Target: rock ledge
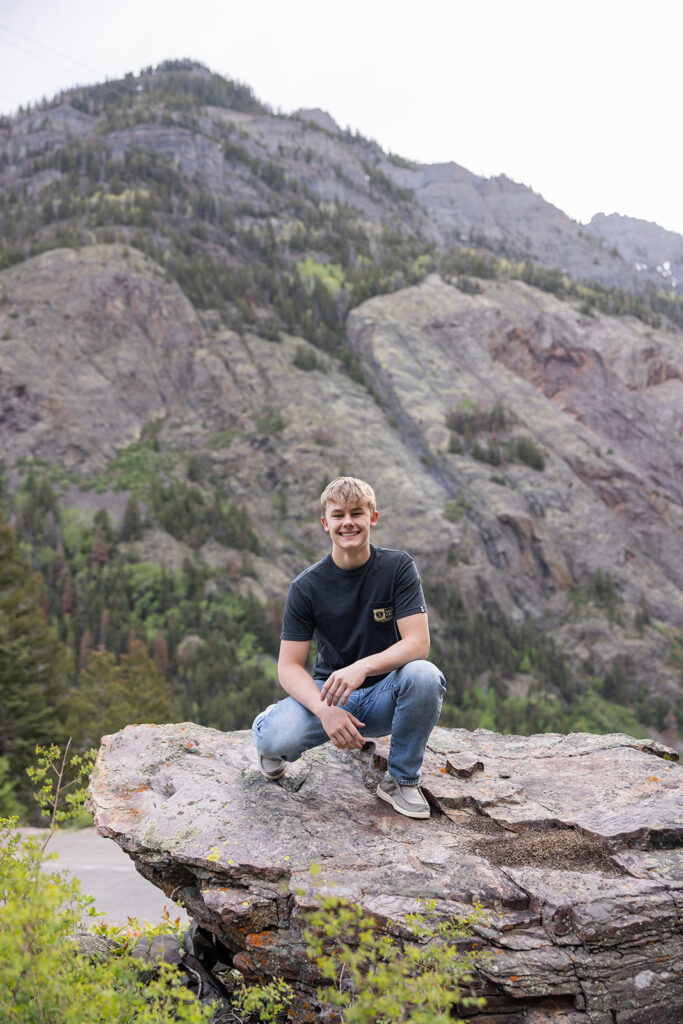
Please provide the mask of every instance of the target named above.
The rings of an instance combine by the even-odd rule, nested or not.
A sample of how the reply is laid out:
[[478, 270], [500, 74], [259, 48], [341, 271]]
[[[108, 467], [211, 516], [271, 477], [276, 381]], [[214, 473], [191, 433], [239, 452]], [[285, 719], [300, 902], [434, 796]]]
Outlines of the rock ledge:
[[[573, 735], [502, 736], [489, 731], [433, 730], [421, 781], [434, 809], [429, 822], [403, 819], [373, 794], [386, 760], [388, 739], [369, 743], [359, 754], [344, 754], [329, 747], [307, 752], [279, 783], [269, 783], [258, 774], [248, 732], [224, 733], [187, 723], [163, 726], [131, 726], [103, 740], [90, 792], [98, 832], [113, 839], [133, 858], [139, 871], [179, 903], [232, 954], [232, 964], [247, 977], [282, 975], [293, 983], [304, 1005], [316, 989], [316, 972], [302, 954], [301, 915], [329, 886], [387, 923], [420, 908], [419, 899], [434, 899], [438, 916], [465, 912], [476, 900], [491, 912], [488, 924], [476, 927], [480, 938], [495, 954], [481, 966], [476, 985], [488, 1002], [478, 1021], [628, 1024], [679, 1022], [683, 1014], [683, 778], [676, 752], [655, 742], [618, 735]], [[322, 865], [322, 887], [314, 889], [309, 871], [312, 861]]]

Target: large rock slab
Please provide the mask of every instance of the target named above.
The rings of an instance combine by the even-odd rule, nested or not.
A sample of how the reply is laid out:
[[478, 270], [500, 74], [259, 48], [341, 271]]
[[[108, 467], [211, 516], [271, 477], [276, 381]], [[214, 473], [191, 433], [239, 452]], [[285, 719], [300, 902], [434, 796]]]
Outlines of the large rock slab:
[[[621, 735], [501, 736], [485, 730], [433, 730], [422, 780], [434, 809], [429, 821], [406, 820], [376, 798], [374, 789], [385, 765], [388, 741], [373, 743], [357, 754], [343, 753], [328, 746], [306, 753], [278, 783], [267, 782], [258, 772], [248, 732], [224, 733], [189, 724], [130, 727], [103, 740], [90, 792], [98, 832], [115, 840], [134, 860], [139, 871], [177, 901], [231, 953], [233, 965], [248, 978], [282, 974], [309, 1001], [319, 979], [304, 955], [302, 916], [327, 890], [360, 904], [388, 928], [404, 935], [403, 916], [434, 899], [437, 918], [460, 914], [477, 901], [488, 910], [487, 920], [476, 926], [479, 941], [494, 952], [479, 968], [476, 986], [488, 1001], [479, 1021], [618, 1022], [679, 1022], [683, 1011], [683, 775], [675, 752], [655, 742]], [[322, 868], [315, 885], [309, 869], [313, 862]]]

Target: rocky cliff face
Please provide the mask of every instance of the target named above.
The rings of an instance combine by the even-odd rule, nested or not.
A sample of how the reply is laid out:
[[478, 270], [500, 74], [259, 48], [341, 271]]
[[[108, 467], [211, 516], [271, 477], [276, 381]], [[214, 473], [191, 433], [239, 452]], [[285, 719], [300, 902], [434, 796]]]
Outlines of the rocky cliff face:
[[683, 279], [683, 238], [678, 234], [667, 230], [654, 223], [616, 214], [596, 214], [588, 226], [589, 233], [620, 253], [622, 257], [630, 263], [637, 273], [651, 278], [654, 271], [667, 288], [679, 288]]
[[178, 288], [164, 281], [164, 273], [132, 249], [124, 255], [120, 248], [101, 246], [80, 251], [54, 250], [5, 272], [2, 287], [4, 335], [0, 345], [0, 386], [3, 400], [0, 412], [5, 457], [13, 460], [30, 455], [78, 471], [99, 469], [121, 448], [138, 439], [144, 424], [166, 416], [188, 393], [196, 346], [202, 334], [197, 315]]
[[[179, 726], [133, 726], [104, 739], [91, 787], [91, 800], [99, 833], [114, 839], [135, 861], [139, 871], [184, 906], [246, 979], [279, 975], [294, 983], [299, 1019], [323, 1019], [315, 999], [316, 971], [303, 954], [302, 927], [306, 912], [326, 892], [362, 905], [384, 927], [406, 937], [405, 915], [419, 910], [422, 900], [433, 900], [438, 921], [467, 911], [476, 900], [487, 910], [487, 921], [475, 925], [476, 940], [491, 953], [478, 967], [476, 990], [487, 998], [486, 1010], [475, 1018], [482, 1024], [529, 1021], [550, 1024], [677, 1024], [683, 1012], [682, 968], [683, 872], [683, 781], [674, 750], [621, 735], [501, 736], [487, 731], [433, 730], [421, 780], [432, 805], [432, 819], [420, 823], [402, 818], [373, 794], [386, 762], [388, 740], [370, 744], [357, 755], [345, 755], [328, 746], [305, 754], [278, 784], [268, 782], [257, 772], [248, 733], [223, 734], [187, 723]], [[321, 865], [320, 887], [308, 873], [312, 862]]]
[[[114, 486], [119, 458], [153, 426], [168, 472], [183, 474], [187, 457], [200, 451], [223, 490], [246, 509], [269, 556], [258, 562], [256, 592], [282, 600], [288, 579], [327, 549], [316, 523], [317, 488], [338, 472], [352, 472], [375, 481], [383, 516], [375, 542], [412, 550], [426, 580], [460, 591], [470, 611], [497, 609], [518, 623], [530, 617], [544, 624], [578, 663], [592, 658], [597, 672], [622, 656], [633, 693], [644, 684], [675, 705], [679, 695], [678, 669], [669, 662], [670, 638], [683, 621], [681, 544], [683, 505], [680, 436], [683, 423], [683, 368], [676, 338], [635, 321], [591, 316], [519, 282], [484, 282], [480, 294], [470, 295], [434, 276], [418, 287], [369, 300], [351, 314], [347, 340], [375, 394], [347, 377], [334, 357], [317, 354], [317, 369], [300, 370], [296, 352], [316, 351], [300, 339], [284, 336], [279, 343], [226, 330], [212, 317], [199, 314], [159, 266], [130, 248], [100, 246], [46, 253], [0, 274], [0, 369], [4, 457], [11, 462], [27, 457], [59, 465], [83, 485], [98, 472]], [[614, 582], [616, 606], [602, 609], [589, 602], [591, 581], [602, 572]], [[633, 629], [633, 616], [644, 598], [660, 628]], [[204, 557], [226, 561], [232, 557], [207, 545]]]
[[[676, 744], [683, 716], [682, 488], [683, 374], [679, 336], [634, 319], [594, 313], [598, 298], [618, 299], [592, 287], [566, 302], [511, 278], [512, 263], [500, 264], [499, 280], [476, 278], [490, 270], [491, 250], [625, 286], [635, 281], [631, 248], [617, 256], [529, 190], [502, 178], [486, 182], [455, 164], [421, 167], [383, 153], [376, 144], [341, 130], [321, 110], [276, 117], [245, 88], [184, 63], [82, 91], [0, 124], [0, 366], [1, 457], [15, 489], [35, 465], [59, 484], [59, 500], [66, 508], [108, 509], [118, 524], [131, 491], [145, 504], [152, 477], [158, 485], [201, 486], [208, 507], [218, 496], [243, 513], [263, 555], [163, 533], [156, 520], [123, 556], [178, 568], [189, 555], [224, 576], [205, 585], [234, 587], [268, 602], [272, 624], [278, 619], [288, 580], [328, 549], [318, 523], [316, 495], [333, 475], [350, 472], [374, 481], [382, 513], [374, 541], [414, 552], [427, 587], [438, 655], [450, 661], [493, 647], [492, 634], [537, 623], [539, 632], [520, 638], [499, 682], [492, 659], [470, 657], [467, 685], [532, 702], [537, 681], [536, 646], [556, 646], [572, 663], [566, 679], [551, 658], [541, 685], [559, 703], [584, 690], [627, 704], [662, 738]], [[448, 276], [457, 259], [443, 247], [470, 237], [488, 242], [489, 250], [461, 252], [460, 277]], [[458, 607], [471, 628], [472, 637], [457, 631]]]

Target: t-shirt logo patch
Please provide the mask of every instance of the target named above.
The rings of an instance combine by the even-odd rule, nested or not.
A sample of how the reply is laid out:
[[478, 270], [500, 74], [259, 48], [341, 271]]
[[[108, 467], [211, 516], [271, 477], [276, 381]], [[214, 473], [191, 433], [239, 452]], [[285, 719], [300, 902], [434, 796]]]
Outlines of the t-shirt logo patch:
[[386, 606], [384, 607], [373, 608], [373, 617], [375, 622], [382, 623], [393, 621], [394, 616], [394, 610], [393, 606]]

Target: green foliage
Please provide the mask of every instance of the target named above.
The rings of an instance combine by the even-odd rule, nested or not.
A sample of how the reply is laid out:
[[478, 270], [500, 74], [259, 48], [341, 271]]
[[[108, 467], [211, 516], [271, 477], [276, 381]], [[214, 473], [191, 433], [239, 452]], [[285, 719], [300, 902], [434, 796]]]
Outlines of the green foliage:
[[308, 951], [329, 986], [320, 992], [322, 999], [341, 1008], [344, 1024], [375, 1024], [379, 1022], [400, 1021], [415, 1024], [452, 1024], [459, 1009], [484, 1008], [485, 1000], [467, 994], [477, 965], [486, 956], [472, 942], [468, 951], [462, 950], [463, 940], [471, 938], [473, 924], [482, 920], [483, 912], [477, 904], [471, 916], [434, 921], [435, 901], [422, 901], [424, 912], [407, 915], [402, 925], [412, 934], [410, 940], [400, 941], [381, 928], [375, 919], [353, 904], [329, 895], [318, 909], [310, 913], [305, 937]]
[[545, 465], [542, 450], [536, 446], [532, 440], [526, 437], [522, 437], [515, 440], [513, 451], [516, 460], [524, 463], [534, 470], [541, 471], [544, 469]]
[[[211, 1007], [201, 1005], [182, 983], [176, 969], [162, 963], [153, 979], [143, 978], [138, 964], [124, 953], [103, 960], [78, 954], [76, 935], [83, 930], [82, 919], [97, 916], [92, 899], [82, 893], [79, 881], [44, 869], [45, 853], [36, 839], [25, 839], [16, 830], [16, 819], [0, 819], [0, 1019], [8, 1024], [129, 1024], [201, 1024], [211, 1016]], [[78, 795], [64, 816], [59, 805], [62, 781], [50, 790], [49, 775], [56, 766], [65, 767], [66, 759], [56, 747], [43, 751], [35, 777], [41, 787], [41, 800], [52, 806], [53, 822], [74, 812]], [[82, 761], [76, 770], [86, 770]]]
[[483, 289], [479, 282], [465, 275], [460, 275], [456, 281], [456, 287], [465, 294], [478, 295], [483, 293]]
[[266, 1024], [272, 1024], [294, 999], [294, 991], [290, 985], [281, 978], [275, 978], [269, 982], [251, 986], [243, 984], [237, 989], [233, 996], [233, 1005], [239, 1014], [247, 1014]]
[[375, 165], [362, 161], [362, 166], [371, 189], [392, 200], [400, 202], [412, 203], [414, 199], [412, 192], [408, 189], [400, 187], [378, 167]]
[[63, 735], [60, 720], [61, 706], [65, 696], [69, 659], [67, 650], [47, 623], [43, 609], [44, 597], [40, 577], [34, 575], [20, 554], [13, 530], [4, 524], [0, 512], [0, 757], [5, 757], [9, 765], [9, 783], [16, 785], [16, 799], [23, 804], [26, 796], [25, 772], [31, 761], [36, 743], [47, 743], [56, 735], [59, 739]]
[[320, 363], [314, 350], [302, 345], [298, 345], [295, 354], [293, 361], [293, 365], [299, 369], [305, 371], [310, 371], [320, 369]]
[[[65, 662], [61, 677], [46, 674], [47, 684], [61, 683], [53, 703], [17, 686], [12, 722], [0, 736], [24, 750], [18, 760], [7, 749], [10, 765], [5, 792], [26, 805], [26, 768], [36, 744], [72, 735], [75, 750], [82, 751], [99, 741], [100, 736], [133, 722], [190, 719], [227, 730], [248, 727], [258, 711], [273, 700], [278, 691], [274, 658], [278, 649], [280, 609], [234, 591], [235, 580], [249, 570], [246, 555], [258, 545], [245, 513], [217, 490], [194, 487], [200, 497], [185, 525], [191, 533], [182, 534], [180, 513], [169, 526], [187, 543], [196, 529], [239, 551], [235, 564], [212, 572], [200, 559], [187, 559], [172, 573], [153, 563], [136, 561], [136, 550], [125, 550], [104, 509], [91, 518], [54, 508], [45, 518], [27, 517], [23, 557], [15, 540], [14, 545], [34, 592], [35, 611], [48, 630]], [[177, 481], [156, 495], [160, 515], [165, 515], [163, 493], [173, 512], [176, 500], [181, 511], [189, 488], [185, 481]], [[33, 465], [31, 488], [22, 487], [19, 497], [42, 492], [39, 467]], [[14, 693], [12, 682], [0, 692], [0, 726]], [[147, 522], [154, 522], [156, 507], [147, 493]], [[19, 683], [22, 668], [9, 660], [7, 670]], [[41, 573], [33, 578], [26, 559], [32, 560]], [[5, 552], [0, 577], [12, 560]], [[18, 710], [26, 695], [25, 722]], [[13, 495], [3, 494], [3, 504], [11, 506]], [[0, 532], [0, 555], [3, 538], [14, 534]]]
[[275, 410], [271, 410], [264, 413], [256, 419], [256, 426], [259, 433], [265, 436], [271, 436], [281, 432], [286, 426], [285, 422], [281, 414]]
[[15, 783], [9, 778], [10, 774], [10, 768], [9, 759], [4, 756], [0, 758], [0, 818], [18, 817], [23, 814], [24, 809], [15, 796]]
[[172, 479], [165, 485], [159, 477], [153, 477], [149, 485], [148, 496], [151, 514], [162, 528], [179, 540], [185, 540], [194, 548], [199, 548], [210, 538], [222, 544], [259, 553], [260, 547], [256, 536], [251, 528], [248, 515], [244, 509], [230, 502], [215, 489], [209, 501], [202, 489], [195, 485], [188, 486], [184, 481]]
[[444, 508], [444, 515], [447, 520], [451, 522], [457, 522], [465, 516], [469, 506], [461, 494], [457, 499], [446, 501]]
[[296, 264], [296, 270], [304, 286], [311, 294], [314, 290], [316, 283], [320, 282], [331, 293], [337, 292], [343, 288], [345, 283], [345, 275], [342, 267], [337, 264], [331, 263], [325, 264], [317, 262], [309, 258]]
[[128, 916], [125, 924], [116, 923], [105, 920], [99, 921], [92, 926], [92, 933], [114, 940], [117, 944], [117, 955], [124, 955], [131, 952], [136, 948], [140, 949], [140, 940], [149, 947], [153, 939], [160, 935], [175, 935], [179, 941], [179, 946], [186, 927], [180, 916], [171, 918], [168, 908], [164, 906], [160, 920], [156, 922], [150, 922], [145, 919], [142, 923], [136, 916]]
[[[509, 621], [499, 612], [470, 614], [456, 589], [424, 580], [425, 592], [430, 605], [443, 618], [444, 626], [433, 639], [432, 656], [445, 674], [449, 684], [440, 720], [442, 726], [472, 729], [482, 727], [501, 732], [528, 735], [538, 732], [584, 731], [602, 733], [621, 731], [637, 735], [643, 732], [641, 707], [636, 701], [633, 711], [623, 705], [632, 698], [623, 667], [618, 659], [603, 680], [595, 680], [589, 672], [571, 668], [564, 652], [555, 645], [551, 635], [532, 621], [516, 624]], [[509, 696], [503, 681], [514, 678], [519, 672], [532, 677], [526, 697]], [[601, 575], [598, 590], [609, 595], [612, 589]]]
[[99, 745], [102, 735], [113, 733], [131, 723], [163, 723], [175, 719], [174, 706], [170, 685], [149, 655], [143, 642], [133, 636], [129, 639], [129, 650], [118, 659], [108, 650], [97, 650], [91, 653], [79, 675], [78, 686], [71, 692], [68, 703], [67, 729], [78, 738], [79, 746]]
[[479, 461], [486, 462], [497, 467], [501, 462], [501, 457], [500, 448], [490, 441], [485, 448], [476, 440], [471, 449], [471, 456]]
[[683, 298], [672, 291], [662, 290], [653, 282], [647, 282], [636, 292], [608, 286], [592, 280], [576, 281], [557, 268], [544, 267], [529, 260], [518, 262], [497, 258], [487, 246], [486, 238], [480, 238], [478, 248], [469, 246], [452, 249], [440, 254], [439, 269], [444, 276], [456, 279], [456, 285], [464, 291], [472, 293], [477, 282], [462, 284], [469, 276], [481, 279], [517, 279], [554, 295], [559, 299], [579, 301], [582, 314], [594, 316], [596, 309], [605, 314], [615, 316], [632, 315], [654, 327], [662, 327], [663, 317], [679, 327], [683, 327]]
[[475, 408], [471, 400], [462, 400], [456, 409], [447, 415], [446, 424], [450, 430], [461, 435], [467, 440], [471, 440], [480, 434], [503, 431], [511, 422], [510, 415], [501, 404], [497, 404], [490, 410]]
[[[421, 281], [436, 265], [434, 244], [420, 240], [410, 227], [369, 228], [359, 211], [344, 203], [324, 200], [295, 176], [287, 176], [279, 163], [261, 158], [252, 139], [224, 117], [207, 116], [206, 107], [266, 112], [246, 87], [200, 69], [181, 66], [68, 93], [73, 105], [99, 119], [94, 134], [48, 145], [32, 160], [30, 175], [48, 172], [39, 194], [31, 202], [21, 185], [0, 202], [6, 241], [0, 245], [0, 263], [7, 265], [59, 245], [120, 241], [150, 255], [173, 277], [196, 306], [220, 311], [226, 323], [241, 331], [249, 327], [276, 341], [282, 329], [298, 334], [339, 357], [351, 373], [354, 365], [343, 334], [347, 310], [368, 297]], [[131, 146], [119, 157], [112, 156], [106, 134], [140, 124], [159, 123], [188, 130], [222, 151], [224, 158], [248, 176], [259, 203], [247, 204], [228, 196], [217, 200], [200, 179], [186, 177], [167, 156], [149, 147]], [[411, 192], [399, 188], [369, 159], [365, 168], [377, 202], [414, 204]]]
[[477, 460], [497, 466], [505, 462], [520, 462], [538, 471], [543, 471], [545, 463], [542, 451], [530, 438], [524, 436], [511, 440], [505, 438], [514, 424], [514, 417], [499, 402], [491, 409], [477, 408], [469, 399], [460, 402], [456, 409], [447, 414], [446, 425], [451, 432], [448, 447], [449, 452], [459, 454], [467, 453]]
[[645, 596], [641, 594], [638, 607], [634, 616], [634, 627], [642, 634], [646, 626], [652, 624], [652, 616], [650, 607]]
[[597, 606], [605, 609], [608, 613], [611, 622], [618, 619], [618, 607], [621, 602], [621, 598], [617, 591], [614, 580], [610, 573], [599, 568], [595, 573], [590, 576], [586, 584], [586, 591], [588, 596]]
[[69, 739], [63, 752], [55, 743], [48, 747], [38, 746], [36, 750], [36, 763], [27, 768], [27, 773], [33, 786], [33, 795], [43, 815], [48, 815], [50, 820], [50, 833], [45, 841], [44, 846], [59, 824], [77, 819], [85, 809], [86, 787], [94, 766], [97, 751], [91, 748], [84, 755], [74, 754], [69, 757], [69, 748], [72, 740]]
[[638, 712], [638, 719], [630, 709], [606, 699], [598, 692], [599, 684], [577, 691], [569, 700], [565, 700], [538, 682], [534, 683], [525, 697], [508, 695], [492, 682], [495, 677], [491, 673], [488, 691], [475, 683], [465, 689], [458, 708], [450, 704], [445, 707], [439, 723], [445, 726], [470, 729], [485, 728], [504, 733], [522, 735], [550, 732], [566, 733], [579, 731], [600, 734], [619, 732], [638, 736], [644, 733], [642, 722], [647, 720]]
[[141, 513], [139, 503], [135, 494], [132, 494], [127, 502], [124, 514], [121, 530], [121, 540], [130, 542], [141, 539], [143, 530]]
[[602, 685], [602, 694], [606, 700], [615, 702], [623, 705], [628, 698], [629, 692], [628, 678], [621, 658], [615, 658], [610, 668], [604, 677]]

